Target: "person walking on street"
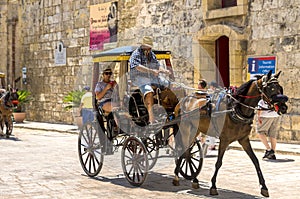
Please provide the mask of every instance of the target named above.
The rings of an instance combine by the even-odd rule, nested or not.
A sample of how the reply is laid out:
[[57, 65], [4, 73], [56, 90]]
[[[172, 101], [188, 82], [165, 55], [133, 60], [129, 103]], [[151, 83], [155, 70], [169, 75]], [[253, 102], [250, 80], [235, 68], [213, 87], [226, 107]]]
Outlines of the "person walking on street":
[[85, 86], [84, 89], [87, 92], [82, 96], [81, 100], [80, 109], [81, 107], [82, 118], [83, 124], [87, 123], [89, 121], [93, 121], [94, 117], [93, 111], [93, 107], [92, 102], [93, 96], [89, 86]]
[[[206, 99], [207, 95], [207, 83], [205, 79], [200, 79], [198, 83], [198, 87], [195, 93], [196, 97], [198, 98], [202, 98]], [[207, 151], [208, 147], [208, 144], [206, 144], [206, 135], [202, 133], [201, 132], [199, 136], [198, 137], [198, 138], [201, 142], [204, 156], [206, 156]]]
[[[270, 110], [269, 109], [269, 105], [262, 99], [261, 99], [258, 104], [259, 109], [260, 108], [257, 112], [257, 126], [256, 130], [261, 141], [264, 145], [266, 148], [265, 155], [264, 153], [263, 159], [276, 159], [275, 153], [277, 140], [276, 138], [278, 130], [279, 130], [279, 124], [280, 118], [276, 111]], [[267, 137], [269, 137], [269, 139], [271, 146], [270, 146], [268, 142]]]
[[[216, 91], [219, 87], [219, 85], [214, 81], [213, 81], [209, 84], [209, 88], [208, 90], [210, 94], [212, 100], [214, 100], [216, 98], [216, 94], [218, 95]], [[209, 136], [207, 137], [209, 145], [209, 150], [216, 150], [216, 138], [214, 137]]]

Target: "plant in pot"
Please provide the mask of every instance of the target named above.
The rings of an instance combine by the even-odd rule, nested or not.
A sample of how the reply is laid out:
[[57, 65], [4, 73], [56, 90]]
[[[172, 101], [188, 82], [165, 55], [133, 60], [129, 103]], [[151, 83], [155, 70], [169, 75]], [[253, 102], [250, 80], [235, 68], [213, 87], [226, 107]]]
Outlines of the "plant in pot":
[[64, 110], [70, 110], [72, 109], [76, 124], [80, 127], [82, 126], [82, 119], [80, 107], [81, 101], [82, 96], [85, 94], [85, 91], [76, 90], [72, 90], [74, 91], [70, 91], [65, 97], [64, 95], [63, 101], [65, 104]]
[[22, 123], [24, 120], [26, 116], [25, 108], [25, 104], [31, 101], [32, 100], [30, 91], [25, 90], [19, 90], [17, 91], [18, 97], [18, 104], [16, 108], [13, 113], [15, 123]]

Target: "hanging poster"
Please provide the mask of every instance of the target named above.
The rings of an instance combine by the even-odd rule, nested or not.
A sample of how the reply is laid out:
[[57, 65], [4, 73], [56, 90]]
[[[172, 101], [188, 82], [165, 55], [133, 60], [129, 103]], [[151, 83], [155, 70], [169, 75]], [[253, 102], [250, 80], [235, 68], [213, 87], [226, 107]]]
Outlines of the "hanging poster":
[[100, 4], [90, 6], [90, 50], [103, 50], [103, 44], [105, 43], [116, 42], [117, 40], [117, 2], [110, 2], [106, 3]]

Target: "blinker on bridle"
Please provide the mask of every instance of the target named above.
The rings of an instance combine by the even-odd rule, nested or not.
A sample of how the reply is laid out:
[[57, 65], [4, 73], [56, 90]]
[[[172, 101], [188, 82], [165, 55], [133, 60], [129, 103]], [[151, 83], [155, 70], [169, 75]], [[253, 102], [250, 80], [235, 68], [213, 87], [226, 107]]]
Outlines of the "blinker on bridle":
[[278, 106], [277, 108], [276, 106], [278, 105], [273, 104], [272, 101], [274, 100], [270, 99], [273, 96], [267, 96], [267, 95], [264, 91], [267, 87], [268, 85], [273, 84], [279, 83], [278, 79], [274, 77], [272, 77], [268, 80], [266, 80], [267, 76], [263, 76], [262, 79], [262, 88], [259, 87], [257, 81], [255, 81], [256, 86], [260, 93], [262, 99], [263, 97], [264, 99], [268, 104], [271, 108], [269, 109], [275, 109], [277, 113]]

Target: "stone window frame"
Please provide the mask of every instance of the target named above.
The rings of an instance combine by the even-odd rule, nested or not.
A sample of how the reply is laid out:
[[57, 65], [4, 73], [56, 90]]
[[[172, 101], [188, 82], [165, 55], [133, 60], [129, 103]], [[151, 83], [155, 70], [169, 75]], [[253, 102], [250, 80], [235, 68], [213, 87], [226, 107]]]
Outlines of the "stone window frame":
[[202, 6], [204, 15], [203, 16], [204, 20], [209, 20], [228, 17], [233, 17], [247, 14], [248, 2], [247, 0], [237, 0], [237, 6], [228, 7], [222, 8], [222, 0], [203, 0], [203, 4]]

